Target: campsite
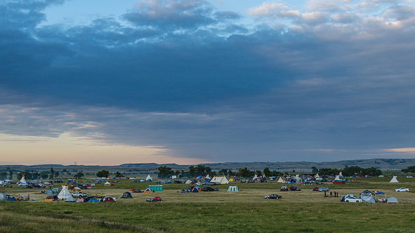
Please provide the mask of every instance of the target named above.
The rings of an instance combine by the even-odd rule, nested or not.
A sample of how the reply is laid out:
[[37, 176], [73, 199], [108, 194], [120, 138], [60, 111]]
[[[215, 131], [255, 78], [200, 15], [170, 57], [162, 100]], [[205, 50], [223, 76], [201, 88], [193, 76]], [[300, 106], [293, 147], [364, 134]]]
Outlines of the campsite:
[[[412, 210], [415, 203], [415, 195], [411, 192], [395, 192], [395, 188], [404, 187], [415, 191], [415, 183], [411, 178], [399, 177], [399, 183], [390, 183], [391, 177], [373, 177], [371, 178], [358, 178], [354, 181], [343, 184], [324, 183], [331, 191], [340, 193], [338, 197], [322, 192], [313, 192], [314, 185], [294, 184], [302, 190], [281, 192], [280, 187], [291, 184], [280, 183], [276, 181], [245, 183], [235, 182], [210, 186], [219, 190], [214, 192], [180, 192], [195, 184], [190, 185], [185, 183], [177, 184], [173, 183], [160, 185], [157, 179], [150, 182], [137, 182], [127, 179], [108, 180], [112, 185], [106, 185], [102, 182], [82, 191], [90, 196], [100, 196], [115, 197], [115, 202], [82, 203], [59, 201], [45, 202], [46, 195], [37, 189], [28, 189], [17, 185], [10, 188], [0, 188], [0, 192], [23, 196], [30, 194], [30, 199], [37, 201], [0, 201], [0, 232], [19, 232], [24, 231], [39, 232], [45, 230], [55, 232], [78, 232], [84, 229], [96, 232], [186, 232], [190, 227], [192, 232], [364, 232], [368, 230], [379, 232], [396, 232], [411, 231], [415, 217]], [[375, 203], [348, 203], [340, 202], [343, 196], [350, 194], [358, 196], [365, 191], [387, 193], [387, 198], [396, 197], [399, 204]], [[276, 192], [284, 198], [276, 200], [263, 197]], [[150, 187], [161, 191], [136, 193], [129, 190], [145, 190]], [[159, 196], [164, 202], [147, 202]], [[66, 183], [61, 196], [68, 195]], [[61, 184], [55, 184], [53, 188], [62, 187]], [[133, 198], [120, 198], [127, 195]], [[88, 178], [84, 182], [92, 182]]]

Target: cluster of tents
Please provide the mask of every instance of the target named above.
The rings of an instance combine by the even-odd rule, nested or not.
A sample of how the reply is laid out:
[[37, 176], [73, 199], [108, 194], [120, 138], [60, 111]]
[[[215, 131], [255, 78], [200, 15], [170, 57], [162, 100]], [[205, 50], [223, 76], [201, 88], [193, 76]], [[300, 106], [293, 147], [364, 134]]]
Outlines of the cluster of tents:
[[58, 194], [52, 194], [47, 196], [45, 200], [46, 201], [59, 201], [57, 200], [68, 202], [115, 202], [117, 199], [109, 196], [99, 197], [95, 196], [91, 197], [85, 196], [80, 196], [77, 198], [73, 197], [67, 186], [62, 186], [62, 188]]
[[[386, 193], [378, 191], [373, 192], [366, 190], [360, 193], [360, 200], [361, 198], [362, 202], [369, 203], [374, 203], [378, 202], [382, 203], [397, 204], [398, 202], [397, 198], [394, 197], [386, 198]], [[341, 200], [341, 202], [345, 202], [348, 197], [354, 198], [358, 198], [355, 195], [351, 194], [346, 194]], [[378, 198], [376, 201], [377, 196], [378, 196], [381, 195], [385, 198]]]

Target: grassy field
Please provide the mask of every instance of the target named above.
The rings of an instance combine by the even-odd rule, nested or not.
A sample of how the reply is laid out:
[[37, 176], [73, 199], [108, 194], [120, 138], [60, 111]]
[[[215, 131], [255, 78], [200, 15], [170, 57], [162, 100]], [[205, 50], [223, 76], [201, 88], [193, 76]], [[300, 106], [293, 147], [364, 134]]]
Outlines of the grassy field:
[[[357, 195], [365, 189], [383, 191], [387, 193], [389, 197], [393, 196], [398, 198], [400, 204], [392, 204], [340, 203], [341, 197], [324, 197], [323, 193], [310, 191], [312, 186], [299, 186], [304, 189], [300, 192], [279, 192], [280, 185], [273, 182], [246, 184], [236, 184], [242, 190], [238, 193], [226, 193], [227, 185], [219, 186], [220, 192], [181, 193], [177, 192], [188, 185], [164, 185], [165, 191], [149, 194], [133, 194], [133, 199], [120, 199], [115, 203], [70, 203], [58, 202], [48, 203], [42, 202], [46, 195], [38, 194], [39, 190], [15, 188], [0, 189], [0, 191], [30, 196], [39, 200], [34, 202], [0, 202], [0, 232], [187, 232], [414, 232], [415, 220], [415, 194], [411, 192], [395, 193], [394, 189], [403, 186], [415, 191], [415, 183], [410, 179], [400, 179], [401, 183], [397, 184], [389, 184], [390, 178], [361, 179], [344, 185], [328, 185], [332, 191], [337, 191], [342, 195], [349, 193]], [[99, 185], [93, 189], [88, 191], [92, 194], [100, 194], [111, 195], [118, 198], [126, 191], [131, 188], [139, 188], [144, 189], [148, 184], [125, 181], [112, 187], [106, 187]], [[272, 193], [279, 193], [284, 197], [279, 200], [267, 200], [263, 197]], [[144, 201], [157, 195], [164, 199], [164, 203], [148, 203]]]

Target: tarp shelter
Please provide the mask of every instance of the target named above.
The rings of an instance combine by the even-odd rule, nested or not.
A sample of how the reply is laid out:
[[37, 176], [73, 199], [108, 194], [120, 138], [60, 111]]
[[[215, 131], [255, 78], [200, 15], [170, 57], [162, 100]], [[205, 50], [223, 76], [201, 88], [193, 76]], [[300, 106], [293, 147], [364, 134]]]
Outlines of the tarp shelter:
[[239, 192], [239, 190], [237, 186], [229, 186], [228, 191], [229, 192]]
[[122, 196], [121, 198], [128, 199], [133, 198], [130, 192], [125, 192]]
[[212, 178], [211, 183], [217, 183], [224, 184], [228, 184], [229, 182], [225, 176], [216, 176]]
[[279, 183], [283, 183], [285, 181], [281, 178], [283, 177], [279, 177], [278, 181], [276, 182]]
[[0, 193], [0, 201], [6, 201], [7, 199], [6, 195], [4, 193]]
[[393, 176], [393, 177], [390, 182], [391, 183], [399, 183], [398, 179], [397, 181], [397, 176]]
[[148, 175], [145, 180], [148, 182], [154, 181], [153, 180], [150, 175]]
[[66, 198], [65, 202], [76, 202], [76, 199], [71, 195], [67, 198]]
[[79, 197], [76, 201], [77, 203], [86, 202], [87, 202], [86, 198], [81, 196], [82, 197]]
[[71, 195], [69, 191], [67, 186], [62, 186], [62, 190], [59, 192], [58, 197], [59, 199], [64, 200], [71, 196]]
[[96, 203], [101, 202], [96, 198], [91, 198], [87, 201], [90, 203]]
[[397, 204], [398, 202], [397, 198], [393, 197], [391, 197], [387, 199], [387, 203], [392, 204]]
[[367, 190], [363, 191], [361, 194], [360, 192], [360, 197], [362, 200], [362, 202], [371, 203], [376, 203], [375, 199], [373, 197], [374, 193], [371, 192]]

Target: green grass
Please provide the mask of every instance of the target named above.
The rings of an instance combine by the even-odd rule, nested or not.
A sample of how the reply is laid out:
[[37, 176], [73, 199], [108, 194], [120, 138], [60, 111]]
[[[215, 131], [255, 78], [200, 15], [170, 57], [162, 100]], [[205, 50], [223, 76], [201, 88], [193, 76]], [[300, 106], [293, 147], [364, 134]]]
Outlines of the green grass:
[[[176, 191], [189, 186], [184, 184], [176, 184], [164, 185], [165, 191], [152, 194], [133, 194], [134, 198], [129, 200], [119, 200], [115, 203], [70, 203], [58, 202], [46, 203], [42, 201], [45, 195], [34, 193], [40, 191], [35, 189], [7, 188], [0, 191], [26, 195], [30, 193], [32, 197], [38, 198], [38, 202], [0, 202], [0, 232], [158, 232], [415, 232], [413, 228], [415, 224], [415, 193], [394, 193], [394, 189], [403, 186], [415, 190], [415, 179], [409, 179], [401, 178], [399, 184], [393, 184], [389, 183], [390, 178], [366, 178], [342, 185], [327, 184], [332, 191], [338, 191], [343, 195], [349, 193], [357, 194], [366, 189], [384, 191], [390, 196], [397, 197], [400, 203], [394, 204], [339, 203], [340, 198], [325, 198], [322, 193], [310, 191], [315, 186], [308, 186], [298, 185], [304, 190], [300, 192], [278, 192], [282, 185], [274, 182], [245, 184], [235, 183], [242, 191], [238, 193], [226, 193], [227, 185], [218, 186], [221, 191], [205, 193], [189, 193], [181, 194]], [[88, 192], [97, 193], [104, 192], [105, 194], [120, 197], [123, 192], [131, 188], [138, 188], [143, 189], [152, 183], [134, 183], [130, 180], [125, 180], [111, 188], [98, 185]], [[264, 196], [272, 193], [279, 193], [284, 197], [280, 200], [265, 200]], [[162, 203], [148, 203], [144, 201], [157, 195], [166, 200]]]

